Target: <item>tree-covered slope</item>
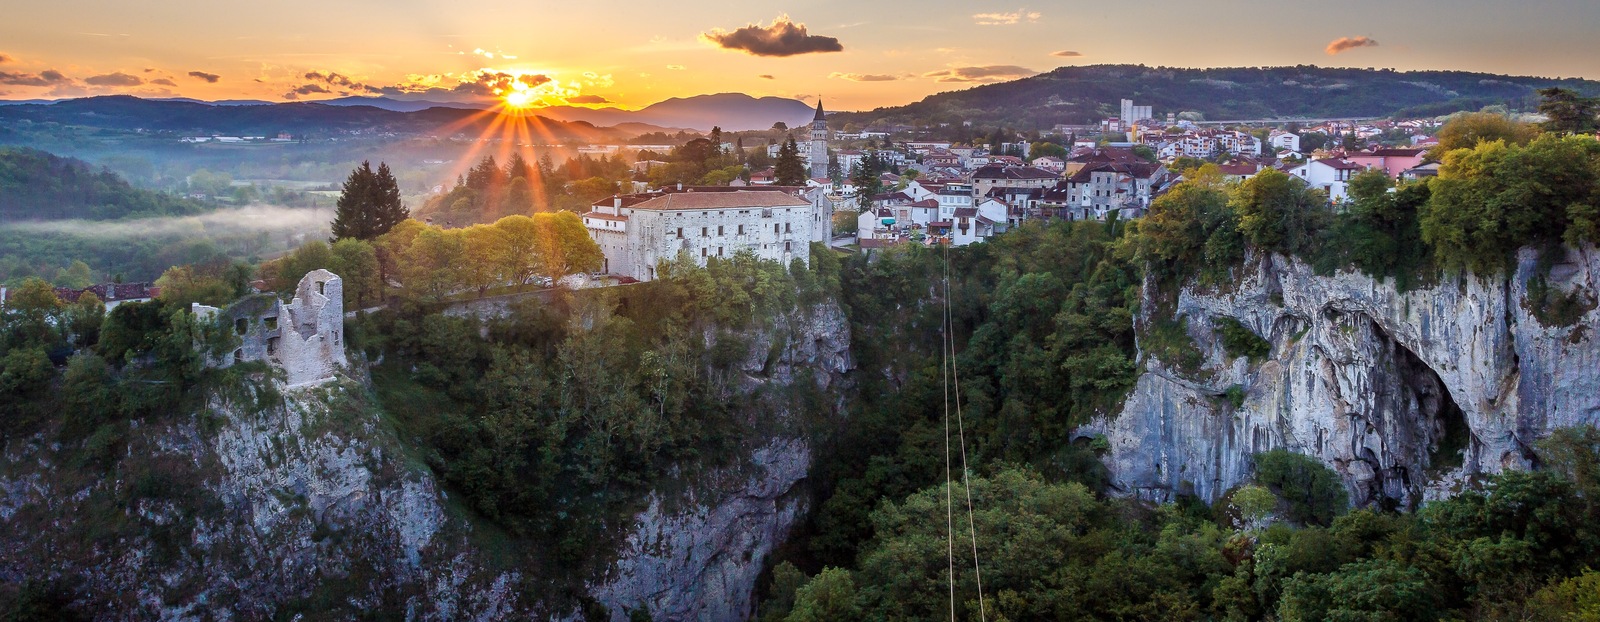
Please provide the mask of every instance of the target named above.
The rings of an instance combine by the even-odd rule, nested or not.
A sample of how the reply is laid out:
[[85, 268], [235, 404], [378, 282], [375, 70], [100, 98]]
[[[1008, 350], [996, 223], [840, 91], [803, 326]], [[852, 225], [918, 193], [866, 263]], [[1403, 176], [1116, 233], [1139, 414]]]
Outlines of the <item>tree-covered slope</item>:
[[1195, 111], [1212, 120], [1299, 117], [1377, 117], [1404, 113], [1440, 114], [1498, 104], [1530, 110], [1537, 105], [1536, 89], [1557, 86], [1590, 95], [1600, 93], [1600, 81], [1513, 76], [1455, 71], [1399, 71], [1308, 66], [1195, 69], [1122, 65], [1061, 67], [1029, 78], [933, 95], [911, 105], [832, 115], [835, 124], [912, 123], [978, 121], [1039, 129], [1062, 123], [1086, 123], [1117, 115], [1117, 102], [1125, 97], [1153, 107], [1156, 113]]
[[36, 149], [0, 147], [0, 220], [48, 220], [74, 218], [99, 220], [133, 217], [195, 214], [204, 209], [199, 203], [134, 187], [113, 172], [95, 169], [87, 163], [73, 158], [64, 158]]
[[47, 104], [32, 104], [0, 107], [0, 125], [34, 123], [118, 130], [138, 130], [208, 135], [273, 136], [283, 131], [296, 135], [346, 133], [426, 133], [475, 135], [501, 131], [506, 125], [524, 128], [533, 135], [555, 142], [569, 140], [616, 140], [617, 133], [582, 122], [560, 122], [537, 116], [506, 117], [477, 110], [434, 108], [412, 112], [398, 112], [370, 106], [340, 106], [301, 102], [265, 105], [226, 106], [182, 101], [162, 101], [121, 95], [82, 98]]

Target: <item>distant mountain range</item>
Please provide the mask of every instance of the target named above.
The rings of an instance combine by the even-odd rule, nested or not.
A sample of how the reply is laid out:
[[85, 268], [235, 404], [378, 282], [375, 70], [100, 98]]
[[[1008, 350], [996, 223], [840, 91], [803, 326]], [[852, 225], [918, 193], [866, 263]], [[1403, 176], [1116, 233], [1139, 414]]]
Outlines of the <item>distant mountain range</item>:
[[829, 116], [833, 124], [879, 125], [977, 122], [1026, 129], [1046, 129], [1056, 124], [1083, 124], [1118, 115], [1118, 100], [1125, 98], [1153, 107], [1157, 115], [1187, 111], [1199, 112], [1208, 120], [1414, 116], [1432, 116], [1498, 104], [1529, 111], [1538, 105], [1536, 90], [1554, 85], [1592, 95], [1600, 94], [1600, 81], [1528, 77], [1453, 71], [1400, 71], [1306, 66], [1253, 68], [1184, 69], [1135, 65], [1068, 66], [1023, 79], [932, 95], [912, 104]]
[[[297, 134], [348, 130], [370, 127], [412, 132], [467, 120], [492, 106], [469, 103], [363, 97], [347, 97], [311, 102], [275, 103], [257, 100], [204, 101], [187, 98], [143, 99], [130, 96], [109, 96], [62, 100], [0, 101], [0, 119], [24, 119], [113, 128], [256, 135], [286, 131]], [[755, 98], [738, 92], [668, 99], [635, 111], [612, 108], [560, 106], [532, 110], [532, 114], [575, 135], [590, 136], [596, 129], [615, 126], [619, 134], [633, 135], [653, 131], [676, 131], [681, 128], [709, 131], [714, 125], [730, 131], [770, 128], [776, 121], [795, 126], [811, 120], [812, 106], [798, 100], [774, 97]]]

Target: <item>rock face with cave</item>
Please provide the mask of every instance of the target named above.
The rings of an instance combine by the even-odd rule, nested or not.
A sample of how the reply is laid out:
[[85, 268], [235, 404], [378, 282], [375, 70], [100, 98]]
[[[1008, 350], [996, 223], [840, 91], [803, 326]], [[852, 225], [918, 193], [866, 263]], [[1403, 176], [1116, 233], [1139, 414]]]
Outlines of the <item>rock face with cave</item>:
[[[1589, 303], [1600, 288], [1600, 252], [1588, 247], [1568, 250], [1547, 272], [1532, 249], [1523, 250], [1514, 273], [1491, 277], [1446, 277], [1442, 283], [1401, 292], [1392, 283], [1349, 272], [1317, 277], [1304, 262], [1281, 256], [1252, 256], [1225, 292], [1187, 286], [1177, 296], [1176, 309], [1206, 361], [1200, 372], [1186, 375], [1151, 357], [1120, 413], [1081, 429], [1083, 435], [1105, 434], [1111, 448], [1104, 457], [1115, 488], [1124, 494], [1162, 500], [1189, 493], [1212, 502], [1251, 475], [1253, 454], [1281, 447], [1317, 457], [1341, 474], [1355, 504], [1406, 507], [1456, 491], [1477, 476], [1535, 464], [1532, 444], [1558, 427], [1600, 424], [1600, 313]], [[1271, 354], [1259, 362], [1229, 356], [1215, 327], [1221, 317], [1236, 320], [1272, 344]], [[1580, 301], [1562, 320], [1536, 311], [1537, 300], [1552, 293]], [[1142, 323], [1161, 306], [1147, 283]]]
[[195, 313], [206, 316], [221, 313], [225, 323], [239, 340], [237, 348], [212, 364], [223, 367], [242, 362], [264, 361], [284, 371], [286, 385], [292, 388], [316, 384], [333, 379], [338, 370], [349, 365], [344, 350], [342, 279], [329, 271], [320, 269], [306, 274], [299, 283], [294, 297], [287, 305], [269, 293], [243, 298], [223, 310], [195, 304]]

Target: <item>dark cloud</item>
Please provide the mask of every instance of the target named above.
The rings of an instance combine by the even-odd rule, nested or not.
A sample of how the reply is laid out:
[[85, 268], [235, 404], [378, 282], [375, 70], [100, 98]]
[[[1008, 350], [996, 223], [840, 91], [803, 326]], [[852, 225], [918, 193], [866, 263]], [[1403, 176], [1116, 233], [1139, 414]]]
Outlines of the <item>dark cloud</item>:
[[202, 80], [208, 83], [216, 83], [221, 79], [221, 75], [200, 71], [190, 71], [187, 75], [194, 78]]
[[597, 104], [612, 103], [607, 98], [597, 95], [579, 95], [565, 98], [566, 102], [573, 104]]
[[893, 81], [898, 79], [897, 76], [889, 74], [868, 74], [850, 73], [832, 72], [829, 77], [859, 82], [872, 82]]
[[323, 85], [311, 83], [302, 85], [282, 95], [284, 99], [293, 100], [299, 99], [302, 95], [323, 94], [329, 94], [333, 92]]
[[55, 70], [47, 70], [36, 74], [22, 73], [0, 72], [0, 84], [19, 86], [53, 86], [70, 81], [64, 75]]
[[14, 57], [9, 56], [5, 54], [0, 54], [0, 63], [7, 63], [15, 61]]
[[115, 73], [93, 76], [84, 79], [84, 83], [95, 86], [119, 86], [123, 87], [143, 85], [144, 80], [140, 77], [120, 72]]
[[525, 74], [520, 76], [504, 72], [485, 71], [466, 77], [450, 91], [456, 94], [467, 95], [479, 97], [494, 97], [514, 89], [514, 84], [520, 83], [529, 88], [535, 87], [550, 82], [551, 78], [541, 74]]
[[979, 66], [961, 67], [925, 73], [922, 77], [935, 78], [937, 82], [955, 83], [968, 82], [984, 82], [1031, 76], [1039, 73], [1024, 67], [1012, 65], [992, 65], [988, 66]]
[[164, 78], [159, 79], [151, 80], [148, 84], [161, 85], [175, 87], [178, 85], [170, 79]]
[[152, 73], [158, 70], [155, 68], [146, 68], [142, 71], [145, 73]]
[[1072, 58], [1085, 56], [1081, 53], [1076, 51], [1066, 50], [1052, 52], [1051, 56], [1060, 57], [1065, 57]]
[[702, 38], [725, 49], [742, 51], [757, 56], [785, 57], [799, 54], [837, 52], [842, 51], [843, 47], [837, 38], [809, 34], [805, 25], [792, 22], [787, 16], [780, 16], [769, 26], [764, 27], [757, 24], [748, 25], [730, 32], [717, 29], [701, 34]]
[[1379, 45], [1377, 41], [1365, 36], [1360, 36], [1356, 37], [1341, 37], [1330, 42], [1325, 48], [1325, 52], [1330, 55], [1336, 55], [1345, 51], [1357, 48], [1366, 47], [1375, 47]]
[[315, 71], [305, 73], [303, 77], [308, 80], [322, 82], [332, 86], [336, 86], [348, 88], [359, 86], [359, 84], [348, 77], [338, 73], [330, 72], [326, 73]]
[[762, 74], [757, 77], [764, 79], [770, 80], [774, 80], [775, 78], [773, 75], [769, 74]]

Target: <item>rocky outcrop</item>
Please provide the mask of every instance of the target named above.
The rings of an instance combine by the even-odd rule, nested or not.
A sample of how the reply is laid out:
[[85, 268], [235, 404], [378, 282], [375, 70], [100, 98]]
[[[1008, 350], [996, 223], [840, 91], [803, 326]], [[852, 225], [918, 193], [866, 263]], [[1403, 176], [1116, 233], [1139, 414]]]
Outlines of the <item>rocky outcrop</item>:
[[520, 609], [512, 591], [517, 574], [484, 569], [469, 545], [465, 525], [447, 519], [443, 495], [429, 473], [410, 464], [372, 410], [363, 407], [364, 390], [352, 381], [284, 392], [281, 402], [259, 393], [213, 398], [199, 415], [179, 421], [134, 425], [124, 440], [126, 453], [109, 457], [90, 478], [74, 463], [58, 463], [61, 448], [34, 440], [9, 443], [0, 477], [0, 535], [0, 580], [56, 582], [99, 620], [268, 619], [301, 611], [355, 612], [382, 606], [402, 609], [418, 620], [501, 619]]
[[[746, 619], [753, 608], [751, 599], [767, 555], [785, 540], [790, 530], [804, 514], [809, 496], [804, 488], [813, 455], [800, 415], [777, 403], [768, 408], [759, 408], [771, 421], [750, 422], [752, 429], [772, 431], [750, 435], [744, 458], [736, 466], [719, 469], [699, 478], [687, 492], [652, 492], [647, 510], [639, 513], [611, 572], [591, 588], [591, 596], [609, 608], [613, 622], [627, 620], [627, 610], [644, 609], [657, 621], [705, 620], [730, 621]], [[736, 392], [747, 395], [810, 381], [826, 396], [839, 400], [838, 386], [853, 367], [849, 347], [849, 324], [840, 306], [830, 301], [781, 317], [767, 326], [745, 330], [735, 336], [705, 334], [707, 341], [731, 338], [747, 347]]]
[[[1466, 276], [1400, 293], [1393, 284], [1348, 271], [1319, 277], [1300, 260], [1279, 256], [1252, 257], [1226, 292], [1184, 287], [1175, 305], [1207, 364], [1188, 378], [1152, 357], [1120, 413], [1080, 430], [1085, 435], [1105, 434], [1111, 446], [1105, 458], [1115, 487], [1125, 494], [1157, 499], [1192, 493], [1210, 502], [1249, 476], [1256, 453], [1282, 447], [1321, 458], [1343, 477], [1354, 502], [1411, 506], [1424, 499], [1449, 493], [1478, 476], [1532, 465], [1531, 445], [1557, 427], [1600, 424], [1600, 312], [1591, 307], [1566, 326], [1549, 326], [1533, 313], [1528, 290], [1541, 280], [1559, 292], [1577, 292], [1580, 299], [1600, 291], [1600, 253], [1591, 247], [1570, 250], [1544, 278], [1532, 249], [1520, 253], [1514, 274], [1489, 278]], [[1271, 343], [1271, 354], [1259, 363], [1229, 356], [1217, 328], [1220, 318], [1232, 318]], [[1147, 290], [1146, 316], [1156, 307]]]
[[[570, 599], [544, 603], [529, 569], [495, 567], [492, 553], [481, 549], [470, 518], [449, 506], [433, 474], [389, 428], [363, 382], [337, 373], [330, 382], [294, 383], [294, 373], [237, 370], [238, 382], [221, 387], [197, 413], [131, 421], [109, 455], [47, 442], [51, 432], [9, 441], [0, 453], [0, 582], [43, 581], [73, 596], [75, 606], [105, 620], [275, 619], [313, 611], [336, 619], [369, 610], [402, 611], [412, 620], [552, 619], [572, 615]], [[743, 620], [751, 610], [755, 584], [769, 556], [808, 509], [807, 477], [812, 465], [807, 416], [793, 407], [799, 391], [813, 391], [838, 414], [841, 384], [851, 367], [848, 321], [836, 303], [826, 301], [742, 331], [707, 331], [708, 346], [724, 339], [743, 348], [732, 370], [718, 370], [743, 415], [738, 452], [718, 457], [716, 468], [688, 464], [644, 500], [608, 572], [588, 586], [591, 598], [609, 608], [613, 620], [626, 620], [628, 609], [647, 608], [655, 620]], [[275, 299], [236, 309], [264, 355], [270, 335], [299, 336], [301, 310], [332, 309], [338, 291], [317, 291], [314, 278], [292, 305], [277, 306]], [[338, 343], [330, 330], [315, 328], [309, 338]]]

